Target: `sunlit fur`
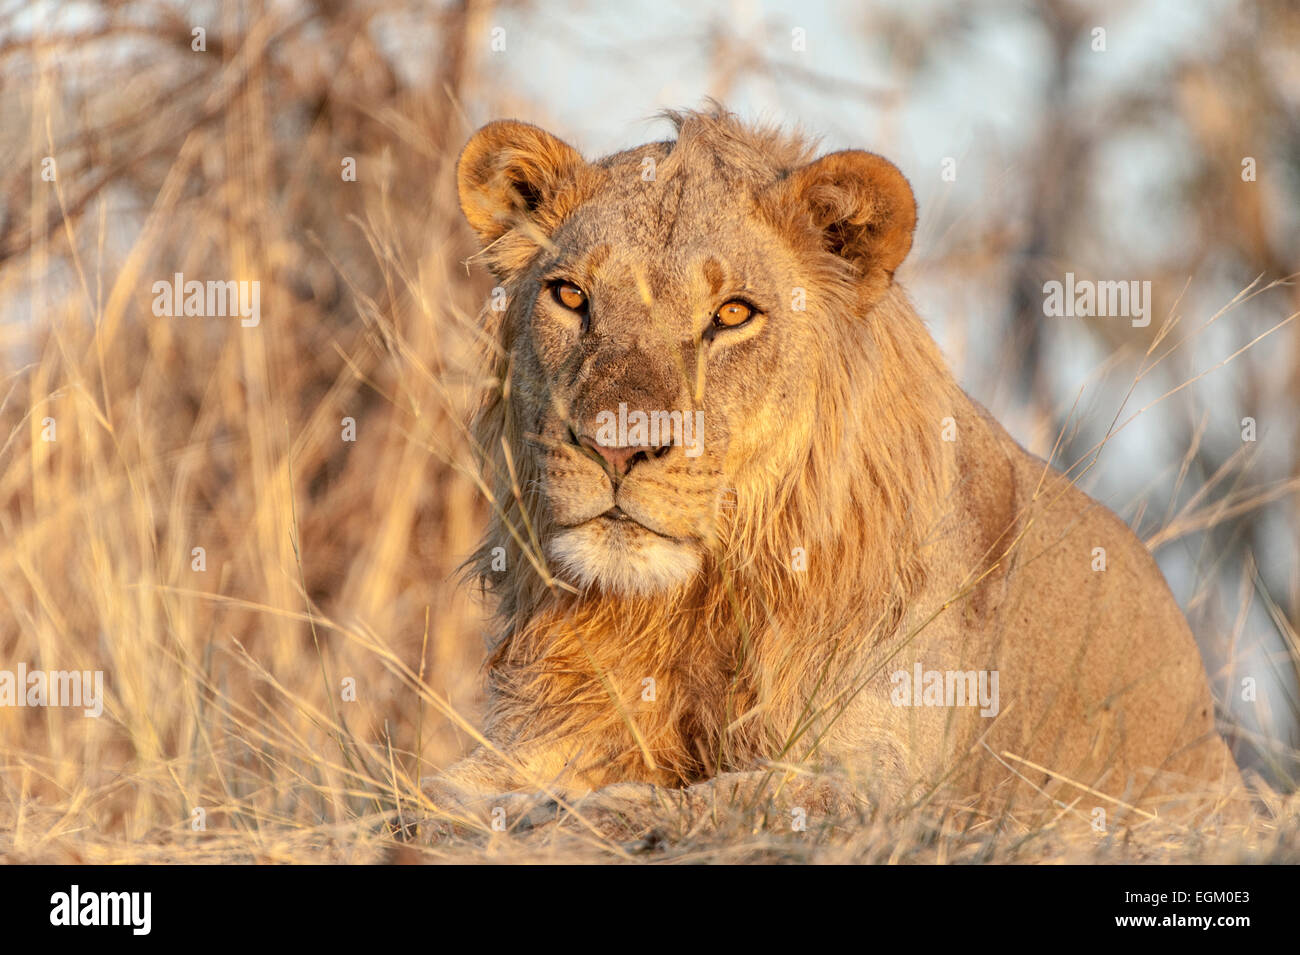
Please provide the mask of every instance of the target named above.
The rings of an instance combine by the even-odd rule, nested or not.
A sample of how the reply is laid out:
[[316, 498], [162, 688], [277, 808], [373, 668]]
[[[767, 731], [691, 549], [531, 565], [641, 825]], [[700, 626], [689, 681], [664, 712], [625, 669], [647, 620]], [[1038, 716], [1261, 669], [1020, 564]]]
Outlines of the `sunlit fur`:
[[[1124, 525], [1024, 452], [958, 388], [892, 273], [910, 247], [914, 210], [906, 183], [892, 166], [869, 154], [838, 154], [810, 165], [809, 143], [714, 112], [673, 114], [678, 138], [590, 164], [550, 135], [515, 123], [480, 130], [461, 161], [462, 204], [485, 245], [483, 257], [512, 294], [510, 310], [487, 314], [492, 381], [473, 427], [495, 513], [471, 566], [499, 613], [488, 672], [491, 693], [485, 746], [452, 772], [461, 784], [500, 790], [549, 782], [579, 791], [625, 779], [680, 785], [772, 758], [844, 757], [876, 747], [876, 772], [944, 774], [990, 726], [890, 708], [874, 652], [900, 653], [897, 659], [1001, 667], [1009, 693], [1026, 692], [992, 730], [992, 742], [1079, 773], [1110, 791], [1125, 791], [1129, 764], [1156, 765], [1177, 749], [1179, 771], [1213, 780], [1236, 775], [1214, 726], [1205, 678], [1187, 628], [1150, 557]], [[646, 154], [658, 159], [658, 188], [670, 188], [675, 176], [720, 177], [753, 224], [708, 240], [743, 244], [773, 229], [784, 249], [770, 255], [773, 269], [794, 267], [813, 305], [762, 358], [762, 372], [728, 364], [704, 385], [737, 396], [722, 459], [680, 472], [682, 487], [717, 487], [712, 507], [694, 517], [688, 550], [669, 544], [632, 559], [618, 548], [639, 531], [594, 524], [559, 529], [551, 518], [561, 486], [542, 472], [558, 454], [580, 466], [572, 452], [539, 442], [524, 419], [547, 421], [558, 385], [528, 365], [537, 318], [524, 278], [567, 218], [598, 210], [615, 174], [633, 174]], [[1130, 667], [1153, 665], [1173, 659], [1132, 707], [1147, 735], [1112, 737], [1092, 723], [1097, 703]], [[1084, 556], [1098, 540], [1141, 581], [1140, 589], [1089, 573]], [[503, 179], [521, 152], [535, 205], [526, 211]], [[1139, 605], [1150, 641], [1120, 636], [1135, 615], [1117, 602]], [[614, 248], [631, 227], [622, 212], [606, 226]], [[1097, 642], [1081, 621], [1115, 612], [1095, 625], [1114, 635]], [[995, 776], [969, 777], [987, 790], [1007, 772], [991, 763]], [[583, 494], [599, 486], [591, 468], [581, 474]], [[1205, 741], [1207, 756], [1187, 757], [1191, 740]], [[959, 429], [960, 441], [943, 441], [945, 421]], [[1075, 667], [1086, 647], [1094, 670]], [[507, 569], [492, 569], [502, 548]]]
[[[821, 406], [821, 431], [776, 428], [798, 465], [785, 474], [752, 473], [736, 487], [734, 510], [722, 509], [717, 548], [694, 578], [669, 597], [619, 593], [580, 597], [547, 587], [506, 526], [535, 528], [543, 541], [555, 538], [540, 497], [511, 493], [502, 447], [526, 448], [501, 391], [493, 394], [476, 422], [479, 445], [490, 450], [488, 472], [504, 479], [494, 491], [504, 511], [490, 530], [477, 561], [490, 569], [492, 547], [506, 546], [509, 570], [503, 575], [488, 571], [479, 577], [498, 598], [504, 625], [492, 665], [494, 733], [564, 736], [607, 724], [611, 752], [585, 754], [594, 781], [647, 777], [672, 782], [694, 779], [777, 747], [796, 719], [806, 691], [839, 639], [860, 639], [860, 629], [878, 622], [887, 631], [923, 572], [916, 559], [927, 519], [933, 521], [944, 467], [937, 423], [949, 412], [949, 383], [933, 344], [900, 295], [895, 295], [865, 327], [831, 328], [841, 360], [807, 372]], [[646, 745], [657, 768], [649, 773], [595, 673], [608, 673], [639, 695], [643, 677], [654, 677], [662, 687], [654, 707], [644, 707]], [[535, 461], [520, 452], [512, 462], [524, 487], [537, 482]], [[761, 703], [764, 713], [724, 739], [724, 724]], [[814, 556], [806, 573], [791, 573], [791, 551], [798, 545]], [[843, 308], [851, 310], [854, 290], [844, 277]], [[557, 557], [572, 562], [572, 546], [561, 545]], [[693, 123], [706, 129], [720, 121], [698, 116]], [[838, 263], [826, 263], [827, 278], [838, 278]]]

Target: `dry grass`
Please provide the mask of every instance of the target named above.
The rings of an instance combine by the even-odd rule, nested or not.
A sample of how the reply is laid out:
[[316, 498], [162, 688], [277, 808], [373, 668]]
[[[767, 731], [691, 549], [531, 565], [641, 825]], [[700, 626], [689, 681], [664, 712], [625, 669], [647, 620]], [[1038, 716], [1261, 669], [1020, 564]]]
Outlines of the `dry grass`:
[[[0, 662], [103, 671], [107, 705], [97, 721], [68, 708], [0, 708], [0, 857], [19, 862], [365, 862], [385, 860], [564, 860], [966, 862], [1090, 859], [1247, 861], [1297, 859], [1300, 806], [1275, 799], [1251, 826], [1211, 837], [1145, 827], [1127, 836], [1065, 837], [1050, 817], [963, 825], [938, 802], [892, 816], [824, 815], [796, 833], [771, 802], [688, 811], [668, 805], [601, 822], [599, 835], [575, 821], [500, 834], [478, 822], [433, 845], [418, 778], [452, 762], [472, 741], [480, 683], [482, 612], [453, 578], [486, 515], [463, 427], [476, 387], [476, 318], [489, 283], [462, 265], [471, 252], [451, 194], [451, 165], [468, 130], [459, 106], [470, 84], [464, 33], [479, 27], [469, 6], [440, 16], [437, 85], [419, 95], [396, 83], [366, 36], [363, 12], [228, 25], [243, 40], [193, 54], [183, 22], [135, 32], [115, 13], [103, 35], [145, 44], [127, 96], [113, 83], [86, 83], [95, 45], [50, 39], [0, 50], [15, 68], [4, 93], [5, 167], [24, 171], [9, 187], [0, 259], [0, 593]], [[151, 284], [179, 272], [194, 278], [260, 281], [262, 324], [244, 329], [237, 318], [154, 318]], [[56, 157], [58, 179], [41, 179], [43, 157]], [[340, 177], [347, 156], [357, 159], [357, 182]], [[342, 440], [343, 418], [355, 419], [356, 442]], [[344, 681], [355, 681], [355, 703], [341, 698]]]

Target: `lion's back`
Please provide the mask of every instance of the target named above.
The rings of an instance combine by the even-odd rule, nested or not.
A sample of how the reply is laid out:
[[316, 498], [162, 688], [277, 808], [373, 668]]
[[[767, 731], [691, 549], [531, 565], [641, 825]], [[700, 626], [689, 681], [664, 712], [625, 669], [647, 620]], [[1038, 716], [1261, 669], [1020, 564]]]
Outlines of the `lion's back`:
[[[1213, 701], [1197, 644], [1154, 557], [1121, 518], [1008, 438], [1019, 514], [1019, 539], [1008, 558], [1005, 596], [993, 626], [1005, 693], [1020, 704], [995, 734], [1001, 744], [1020, 750], [1017, 755], [1060, 775], [1136, 803], [1170, 787], [1183, 789], [1178, 778], [1237, 781], [1236, 768], [1215, 729]], [[1153, 769], [1168, 775], [1148, 789]]]

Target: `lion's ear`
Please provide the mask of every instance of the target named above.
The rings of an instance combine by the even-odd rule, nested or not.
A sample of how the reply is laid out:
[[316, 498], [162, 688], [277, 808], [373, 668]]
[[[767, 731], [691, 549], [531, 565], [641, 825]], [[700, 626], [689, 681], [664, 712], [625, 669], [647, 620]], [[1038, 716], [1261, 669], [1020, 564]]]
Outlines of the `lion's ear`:
[[459, 199], [464, 216], [486, 247], [526, 219], [545, 229], [547, 208], [565, 183], [571, 181], [585, 164], [578, 152], [551, 134], [533, 125], [514, 121], [496, 121], [483, 126], [469, 140], [458, 161], [457, 178]]
[[864, 151], [850, 150], [830, 154], [794, 171], [779, 184], [782, 204], [806, 210], [816, 228], [821, 231], [823, 247], [855, 265], [861, 274], [870, 278], [883, 274], [886, 285], [909, 251], [916, 222], [916, 206], [911, 188], [899, 169], [883, 157]]

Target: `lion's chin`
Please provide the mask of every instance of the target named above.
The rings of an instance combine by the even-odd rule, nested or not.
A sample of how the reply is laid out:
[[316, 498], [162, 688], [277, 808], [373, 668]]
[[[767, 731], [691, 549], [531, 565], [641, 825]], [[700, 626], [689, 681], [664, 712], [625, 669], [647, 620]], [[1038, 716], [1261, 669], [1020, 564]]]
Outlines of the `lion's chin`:
[[661, 536], [632, 521], [598, 518], [575, 527], [560, 530], [549, 542], [548, 551], [563, 573], [583, 588], [598, 587], [611, 593], [626, 596], [645, 596], [663, 593], [684, 585], [699, 573], [701, 566], [700, 556], [695, 545]]

